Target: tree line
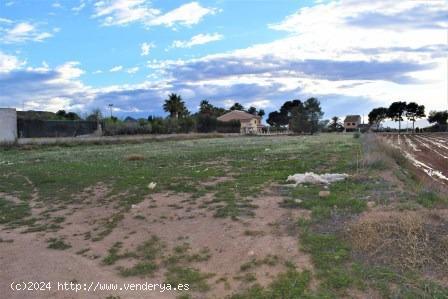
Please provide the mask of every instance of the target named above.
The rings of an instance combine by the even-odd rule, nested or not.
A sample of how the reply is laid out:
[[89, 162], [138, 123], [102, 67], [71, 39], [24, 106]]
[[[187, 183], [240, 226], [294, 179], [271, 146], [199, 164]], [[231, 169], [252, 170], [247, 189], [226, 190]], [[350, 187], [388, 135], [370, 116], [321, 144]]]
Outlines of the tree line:
[[[246, 109], [243, 105], [237, 102], [227, 109], [222, 107], [215, 106], [207, 100], [200, 101], [198, 112], [192, 114], [188, 109], [185, 102], [179, 94], [171, 93], [164, 102], [163, 106], [163, 110], [168, 113], [168, 117], [149, 116], [147, 119], [143, 118], [135, 119], [131, 117], [121, 120], [112, 115], [112, 110], [110, 117], [103, 117], [100, 109], [94, 109], [90, 114], [85, 117], [85, 120], [100, 122], [103, 124], [103, 130], [106, 135], [135, 134], [158, 133], [158, 134], [169, 133], [187, 133], [192, 131], [203, 132], [220, 132], [227, 133], [240, 132], [240, 121], [223, 122], [218, 120], [221, 115], [234, 110], [244, 111], [262, 118], [265, 116], [265, 111], [252, 106]], [[320, 103], [317, 98], [310, 98], [303, 102], [297, 99], [284, 102], [278, 111], [271, 112], [268, 117], [267, 123], [273, 127], [279, 129], [288, 129], [296, 133], [307, 133], [312, 134], [317, 132], [322, 125], [320, 121], [323, 115]], [[61, 110], [56, 113], [56, 119], [73, 120], [81, 120], [82, 118], [74, 112], [68, 112]]]
[[399, 131], [401, 131], [401, 122], [406, 119], [412, 122], [412, 129], [415, 133], [415, 122], [418, 120], [426, 117], [429, 123], [434, 124], [431, 130], [446, 130], [448, 117], [448, 111], [431, 111], [427, 117], [425, 113], [425, 106], [412, 102], [408, 103], [404, 101], [398, 101], [392, 103], [388, 108], [382, 107], [374, 108], [368, 115], [370, 125], [374, 125], [378, 130], [380, 127], [382, 122], [388, 119], [399, 123]]
[[211, 132], [230, 133], [240, 133], [240, 121], [223, 122], [218, 120], [218, 117], [226, 113], [234, 110], [238, 110], [262, 117], [266, 114], [263, 109], [258, 109], [252, 106], [247, 109], [238, 102], [234, 103], [228, 110], [222, 107], [215, 106], [207, 100], [201, 101], [197, 113], [191, 113], [188, 109], [185, 102], [179, 94], [171, 93], [165, 100], [162, 107], [164, 111], [168, 113], [168, 117], [162, 117], [150, 115], [146, 118], [133, 119], [132, 117], [128, 117], [123, 121], [114, 116], [103, 118], [100, 110], [96, 109], [85, 119], [100, 121], [103, 125], [103, 131], [105, 135], [138, 134], [149, 134], [147, 133], [161, 134], [198, 132], [203, 133]]

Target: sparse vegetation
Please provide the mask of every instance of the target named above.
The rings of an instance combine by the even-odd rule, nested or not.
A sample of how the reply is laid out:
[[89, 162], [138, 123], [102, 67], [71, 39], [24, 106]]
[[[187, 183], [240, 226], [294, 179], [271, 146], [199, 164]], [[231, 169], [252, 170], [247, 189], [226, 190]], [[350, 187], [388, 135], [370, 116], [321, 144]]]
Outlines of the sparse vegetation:
[[210, 287], [207, 282], [207, 279], [212, 277], [215, 275], [208, 273], [203, 273], [193, 268], [177, 266], [172, 266], [174, 267], [169, 267], [166, 276], [166, 282], [173, 285], [184, 284], [188, 284], [193, 291], [197, 291], [202, 292], [209, 291]]
[[120, 274], [125, 277], [130, 276], [140, 276], [142, 277], [147, 276], [151, 276], [158, 268], [157, 264], [151, 261], [142, 261], [144, 262], [139, 262], [137, 263], [133, 266], [129, 268], [121, 268], [120, 270]]
[[15, 203], [7, 200], [0, 197], [0, 224], [12, 223], [17, 222], [21, 220], [26, 217], [30, 216], [30, 209], [28, 204], [26, 203]]
[[48, 248], [58, 250], [65, 250], [72, 247], [71, 246], [71, 245], [66, 243], [63, 239], [57, 238], [50, 238], [48, 241]]

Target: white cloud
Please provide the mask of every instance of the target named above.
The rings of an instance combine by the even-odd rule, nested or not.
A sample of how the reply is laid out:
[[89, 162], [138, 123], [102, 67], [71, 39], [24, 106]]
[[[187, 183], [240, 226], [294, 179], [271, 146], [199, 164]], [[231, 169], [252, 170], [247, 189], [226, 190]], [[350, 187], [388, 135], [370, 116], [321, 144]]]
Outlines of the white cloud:
[[[85, 72], [79, 68], [79, 63], [75, 61], [70, 61], [51, 69], [44, 61], [41, 66], [34, 68], [32, 67], [22, 68], [23, 63], [15, 63], [9, 67], [10, 71], [6, 72], [0, 72], [0, 84], [2, 87], [2, 93], [0, 93], [0, 106], [6, 106], [20, 108], [24, 105], [26, 109], [36, 109], [54, 111], [61, 109], [70, 109], [76, 105], [83, 105], [93, 100], [92, 90], [77, 79]], [[0, 66], [3, 60], [0, 54]]]
[[200, 34], [193, 36], [190, 40], [184, 41], [177, 40], [172, 43], [172, 48], [190, 48], [196, 45], [200, 45], [208, 43], [215, 41], [218, 41], [223, 39], [223, 35], [216, 33], [212, 33], [214, 34]]
[[104, 72], [101, 70], [97, 70], [92, 73], [94, 74], [100, 74]]
[[122, 70], [123, 68], [123, 66], [119, 65], [121, 66], [115, 66], [113, 67], [108, 71], [113, 72], [118, 72]]
[[78, 6], [72, 7], [72, 9], [70, 9], [76, 13], [78, 13], [85, 8], [86, 4], [84, 1], [85, 0], [80, 0], [80, 2]]
[[9, 19], [5, 18], [1, 18], [0, 16], [0, 23], [6, 23], [10, 24], [14, 22], [13, 21]]
[[101, 1], [98, 1], [95, 5], [96, 14], [93, 16], [97, 18], [102, 18], [102, 24], [106, 26], [117, 25], [125, 25], [134, 22], [140, 21], [144, 22], [149, 19], [153, 18], [160, 13], [160, 11], [152, 8], [148, 5], [147, 5], [145, 0], [105, 0]]
[[32, 24], [28, 22], [22, 22], [16, 23], [12, 25], [13, 22], [9, 22], [9, 26], [7, 28], [3, 27], [0, 27], [0, 32], [4, 31], [3, 32], [3, 37], [0, 37], [0, 41], [10, 44], [11, 43], [21, 43], [29, 41], [41, 42], [53, 36], [53, 34], [48, 32], [43, 32], [39, 31], [35, 24]]
[[227, 99], [226, 99], [222, 101], [222, 105], [227, 109], [228, 109], [233, 106], [233, 104], [237, 103], [236, 102], [235, 100]]
[[139, 67], [131, 67], [133, 68], [129, 68], [125, 71], [130, 74], [134, 74], [138, 72], [139, 71]]
[[151, 49], [155, 47], [156, 46], [152, 43], [149, 43], [146, 42], [142, 43], [140, 47], [141, 51], [141, 56], [145, 56], [149, 55]]
[[[180, 92], [190, 107], [196, 107], [200, 99], [206, 98], [217, 104], [229, 107], [236, 101], [248, 106], [252, 105], [265, 109], [277, 109], [285, 100], [315, 96], [321, 100], [327, 116], [349, 113], [367, 114], [373, 106], [388, 105], [392, 100], [400, 99], [417, 102], [426, 105], [427, 109], [446, 109], [446, 30], [445, 26], [447, 5], [442, 2], [399, 1], [387, 1], [387, 5], [377, 1], [331, 1], [302, 10], [269, 27], [276, 30], [286, 30], [289, 35], [285, 38], [243, 49], [187, 60], [150, 60], [147, 66], [154, 81], [148, 81], [138, 84], [128, 84], [91, 88], [78, 81], [82, 71], [77, 64], [64, 65], [51, 70], [43, 68], [21, 71], [20, 60], [12, 56], [0, 56], [0, 82], [2, 89], [0, 104], [13, 102], [20, 106], [21, 101], [31, 99], [43, 108], [48, 103], [57, 103], [63, 99], [70, 99], [68, 106], [86, 110], [96, 107], [107, 107], [107, 103], [113, 103], [123, 111], [149, 111], [160, 114], [163, 100], [169, 92]], [[127, 72], [135, 69], [116, 66], [110, 70]], [[147, 7], [140, 0], [134, 8]], [[115, 16], [115, 11], [100, 18]], [[407, 24], [395, 25], [397, 19]], [[149, 20], [144, 18], [137, 19], [143, 23]], [[171, 22], [163, 22], [167, 27]]]
[[[398, 58], [403, 58], [402, 54], [395, 50], [388, 50], [383, 53], [374, 54], [361, 52], [365, 49], [404, 47], [417, 48], [428, 45], [440, 44], [446, 36], [445, 31], [433, 27], [433, 18], [444, 11], [448, 13], [446, 3], [438, 2], [425, 3], [418, 1], [359, 1], [348, 0], [344, 1], [336, 1], [301, 9], [296, 13], [287, 17], [279, 23], [269, 25], [271, 29], [286, 31], [292, 34], [291, 38], [268, 45], [273, 53], [279, 53], [284, 56], [288, 54], [298, 57], [307, 58], [329, 58], [337, 60], [376, 59], [385, 61]], [[405, 58], [418, 60], [421, 53], [415, 51]], [[393, 20], [401, 17], [408, 21], [403, 23], [404, 27]], [[259, 46], [252, 49], [262, 51]], [[395, 54], [399, 55], [390, 57]]]
[[185, 4], [167, 13], [156, 18], [149, 22], [149, 25], [164, 25], [168, 27], [171, 27], [177, 24], [186, 26], [190, 26], [199, 23], [206, 15], [210, 14], [212, 15], [218, 12], [218, 10], [214, 8], [207, 8], [202, 6], [197, 2], [190, 2], [192, 3]]
[[11, 55], [5, 54], [4, 53], [0, 51], [0, 73], [5, 72], [9, 72], [19, 68], [25, 64], [25, 62], [21, 61], [16, 57]]
[[70, 107], [71, 100], [70, 98], [58, 97], [54, 97], [42, 102], [44, 101], [34, 100], [23, 102], [25, 110], [39, 110], [50, 111], [55, 112], [62, 109], [66, 109], [66, 107]]
[[157, 26], [161, 25], [169, 27], [173, 27], [177, 24], [185, 26], [190, 26], [199, 23], [207, 14], [215, 14], [218, 10], [214, 8], [207, 8], [202, 6], [197, 2], [193, 2], [182, 5], [175, 9], [164, 14], [158, 9], [152, 7], [149, 1], [143, 0], [100, 0], [95, 5], [95, 11], [94, 18], [101, 18], [103, 26], [121, 25], [125, 25], [136, 22], [140, 22], [147, 26]]
[[[291, 36], [269, 43], [261, 44], [227, 53], [206, 56], [201, 58], [183, 61], [153, 61], [147, 66], [155, 69], [166, 78], [172, 78], [185, 84], [194, 85], [193, 89], [200, 90], [206, 85], [208, 90], [217, 91], [216, 86], [239, 87], [240, 94], [247, 92], [247, 88], [256, 84], [257, 88], [250, 92], [256, 93], [263, 88], [268, 88], [274, 97], [284, 94], [295, 94], [294, 97], [315, 95], [325, 100], [331, 98], [336, 102], [343, 98], [360, 101], [358, 105], [350, 104], [350, 109], [367, 109], [373, 105], [386, 105], [395, 99], [400, 98], [425, 104], [429, 109], [441, 109], [446, 107], [446, 62], [443, 58], [448, 48], [446, 44], [446, 35], [448, 4], [441, 2], [424, 3], [419, 1], [399, 2], [394, 1], [380, 2], [338, 1], [301, 9], [295, 14], [276, 24], [270, 25], [271, 29], [288, 31]], [[406, 22], [406, 26], [396, 24], [396, 17], [402, 22]], [[336, 105], [331, 109], [342, 109], [343, 105]], [[176, 44], [182, 46], [188, 44], [185, 42]], [[240, 101], [245, 102], [243, 96]]]
[[80, 64], [80, 63], [76, 61], [69, 61], [60, 66], [56, 68], [56, 71], [60, 73], [62, 79], [72, 79], [80, 77], [85, 72], [77, 66], [81, 65]]
[[258, 109], [267, 109], [265, 108], [271, 107], [272, 103], [271, 100], [265, 99], [258, 99], [260, 100], [256, 100], [246, 103], [245, 102], [245, 106], [250, 107], [252, 106]]

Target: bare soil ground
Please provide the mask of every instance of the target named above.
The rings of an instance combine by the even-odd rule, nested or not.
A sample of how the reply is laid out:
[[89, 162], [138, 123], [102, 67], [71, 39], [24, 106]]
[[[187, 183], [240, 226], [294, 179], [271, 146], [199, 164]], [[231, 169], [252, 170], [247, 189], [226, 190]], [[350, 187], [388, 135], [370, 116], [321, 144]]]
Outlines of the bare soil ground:
[[[448, 297], [447, 264], [448, 198], [431, 186], [442, 186], [446, 160], [444, 135], [403, 136], [366, 134], [362, 137], [344, 134], [323, 134], [316, 136], [223, 138], [129, 144], [11, 148], [0, 152], [0, 213], [0, 298], [172, 298], [181, 299], [204, 298], [251, 299], [282, 298], [443, 298]], [[13, 292], [8, 284], [25, 280], [86, 283], [117, 284], [120, 288], [126, 283], [169, 283], [176, 286], [180, 283], [192, 285], [188, 292], [105, 290], [98, 289], [94, 292], [57, 291], [57, 284], [51, 291], [29, 292]], [[310, 172], [320, 173], [348, 173], [348, 179], [328, 185], [304, 184], [292, 187], [285, 180], [290, 174]], [[420, 177], [432, 182], [428, 186]]]
[[[131, 258], [119, 260], [114, 266], [104, 266], [100, 258], [118, 241], [122, 242], [122, 249], [132, 251], [140, 244], [155, 234], [165, 244], [167, 253], [180, 244], [188, 243], [193, 253], [206, 249], [210, 255], [209, 260], [197, 262], [193, 266], [201, 272], [214, 274], [207, 281], [213, 286], [211, 291], [207, 293], [206, 298], [221, 298], [240, 288], [246, 288], [248, 283], [244, 278], [248, 271], [242, 270], [241, 266], [256, 261], [261, 261], [269, 257], [275, 257], [275, 263], [265, 264], [261, 263], [249, 269], [260, 285], [267, 285], [279, 273], [285, 271], [285, 261], [291, 262], [300, 270], [313, 270], [309, 256], [298, 250], [296, 219], [300, 217], [309, 217], [309, 211], [296, 209], [289, 210], [278, 207], [282, 198], [267, 190], [253, 201], [258, 206], [253, 217], [236, 221], [226, 218], [216, 218], [208, 207], [210, 199], [206, 196], [193, 201], [187, 195], [164, 193], [153, 194], [140, 203], [132, 207], [114, 230], [103, 239], [91, 242], [105, 224], [116, 212], [114, 204], [116, 198], [108, 198], [108, 187], [103, 184], [98, 184], [78, 193], [78, 204], [71, 204], [64, 209], [54, 211], [50, 217], [65, 217], [62, 227], [57, 233], [41, 232], [22, 234], [23, 228], [0, 232], [0, 239], [14, 241], [1, 243], [0, 252], [2, 268], [0, 280], [4, 282], [20, 280], [31, 281], [94, 281], [123, 283], [148, 281], [162, 284], [164, 269], [159, 269], [152, 278], [123, 278], [118, 275], [117, 267], [130, 267], [134, 262]], [[54, 291], [33, 294], [30, 298], [102, 298], [112, 294], [109, 292], [83, 293], [77, 296], [70, 292], [65, 293]], [[119, 292], [121, 298], [175, 298], [175, 293], [153, 293]], [[60, 238], [73, 247], [63, 251], [48, 249], [46, 240], [54, 237]], [[9, 298], [23, 298], [23, 293], [7, 291], [5, 295]], [[206, 295], [198, 295], [197, 299]]]

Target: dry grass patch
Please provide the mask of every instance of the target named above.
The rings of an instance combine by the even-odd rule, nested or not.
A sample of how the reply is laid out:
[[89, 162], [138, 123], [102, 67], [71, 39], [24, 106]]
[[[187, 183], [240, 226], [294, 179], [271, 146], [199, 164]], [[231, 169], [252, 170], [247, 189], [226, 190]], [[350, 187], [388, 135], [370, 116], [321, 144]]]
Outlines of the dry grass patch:
[[135, 154], [130, 154], [132, 155], [127, 155], [125, 158], [125, 160], [130, 161], [140, 161], [145, 160], [145, 157], [143, 155]]
[[448, 238], [447, 234], [448, 230], [448, 222], [438, 212], [422, 210], [420, 211], [408, 211], [402, 212], [392, 211], [386, 212], [382, 211], [366, 213], [353, 223], [349, 225], [347, 236], [352, 245], [355, 255], [371, 264], [378, 265], [390, 265], [401, 271], [412, 270], [422, 271], [428, 273], [448, 274]]

